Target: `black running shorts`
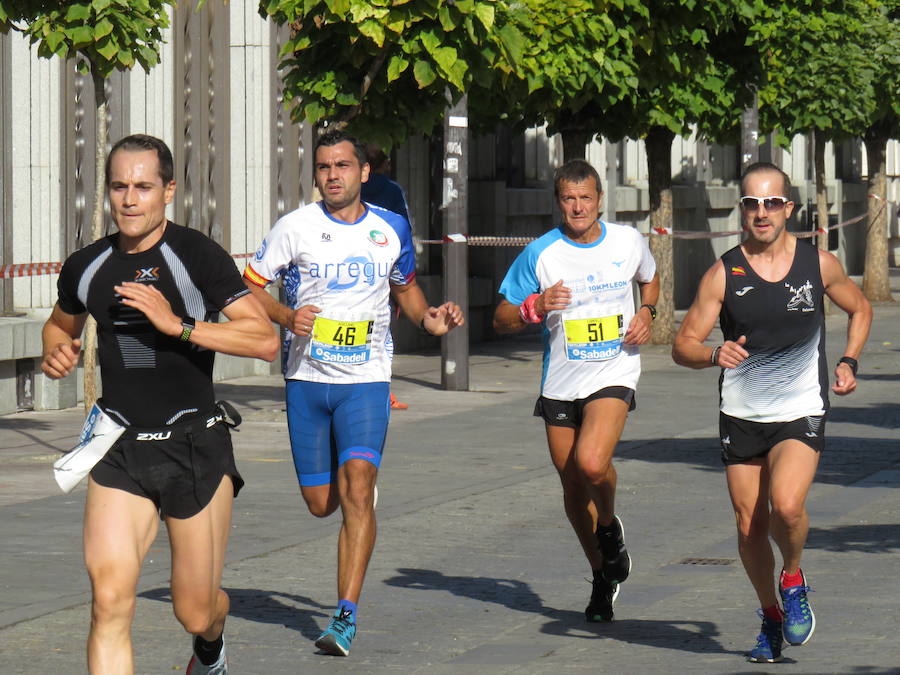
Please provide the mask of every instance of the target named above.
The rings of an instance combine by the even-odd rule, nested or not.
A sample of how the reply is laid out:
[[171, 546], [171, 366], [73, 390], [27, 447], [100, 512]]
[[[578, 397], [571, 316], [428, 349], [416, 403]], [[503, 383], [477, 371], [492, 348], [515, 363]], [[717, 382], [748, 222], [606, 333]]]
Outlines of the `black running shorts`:
[[211, 500], [225, 475], [231, 476], [236, 497], [244, 482], [236, 468], [229, 428], [223, 421], [207, 427], [201, 423], [187, 431], [180, 425], [153, 430], [129, 428], [107, 454], [93, 469], [90, 475], [100, 485], [121, 490], [150, 499], [159, 511], [160, 518], [169, 517], [187, 519], [199, 513]]
[[819, 453], [824, 449], [825, 416], [808, 416], [785, 422], [772, 422], [766, 423], [743, 420], [720, 413], [719, 422], [723, 464], [727, 465], [743, 463], [759, 457], [765, 457], [774, 446], [785, 440], [799, 440]]
[[636, 407], [635, 390], [622, 386], [610, 386], [599, 390], [585, 398], [568, 401], [555, 400], [540, 396], [535, 403], [533, 416], [542, 417], [548, 425], [572, 428], [579, 428], [583, 421], [583, 411], [588, 402], [601, 398], [613, 398], [625, 401], [628, 405], [628, 410], [633, 411]]

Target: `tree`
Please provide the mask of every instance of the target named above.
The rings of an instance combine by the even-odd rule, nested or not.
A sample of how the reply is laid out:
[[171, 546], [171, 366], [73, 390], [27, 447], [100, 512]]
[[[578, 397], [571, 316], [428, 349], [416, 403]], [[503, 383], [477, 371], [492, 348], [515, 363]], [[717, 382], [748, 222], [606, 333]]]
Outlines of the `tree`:
[[644, 137], [647, 152], [651, 227], [650, 245], [659, 269], [661, 290], [657, 319], [654, 323], [652, 341], [656, 344], [670, 344], [675, 337], [673, 237], [655, 233], [673, 230], [671, 148], [675, 135], [687, 136], [695, 128], [699, 135], [718, 141], [735, 140], [740, 130], [740, 111], [751, 102], [757, 71], [753, 66], [753, 51], [745, 48], [747, 26], [753, 23], [757, 8], [753, 4], [723, 0], [705, 2], [653, 0], [648, 3], [652, 20], [651, 41], [639, 60], [642, 78], [634, 109], [620, 111], [630, 137]]
[[510, 6], [507, 0], [420, 0], [416, 2], [389, 0], [263, 0], [259, 10], [277, 23], [291, 25], [292, 37], [282, 48], [285, 98], [292, 106], [292, 118], [314, 124], [341, 124], [357, 135], [389, 147], [417, 133], [430, 133], [440, 123], [450, 99], [455, 103], [475, 82], [485, 86], [514, 75], [523, 45], [521, 33], [507, 19]]
[[491, 131], [500, 120], [519, 130], [545, 123], [549, 134], [561, 133], [565, 159], [584, 158], [585, 146], [597, 133], [607, 112], [620, 102], [634, 97], [639, 85], [638, 68], [635, 51], [639, 49], [639, 30], [650, 23], [647, 8], [640, 0], [628, 0], [616, 3], [600, 0], [532, 0], [521, 4], [508, 16], [524, 38], [518, 78], [509, 77], [485, 87], [475, 86], [470, 93], [470, 105], [475, 112], [475, 127]]
[[[501, 109], [521, 127], [545, 122], [550, 133], [559, 131], [563, 137], [565, 159], [584, 156], [585, 143], [598, 134], [616, 141], [626, 136], [645, 139], [648, 159], [651, 232], [672, 229], [671, 146], [675, 135], [689, 135], [695, 127], [716, 140], [738, 135], [740, 110], [753, 94], [748, 85], [756, 81], [752, 53], [733, 49], [746, 41], [746, 26], [752, 19], [756, 7], [750, 3], [647, 0], [621, 0], [617, 2], [533, 0], [524, 4], [532, 11], [516, 15], [525, 40], [521, 65], [525, 83], [511, 78], [487, 92], [474, 92], [469, 98], [488, 110]], [[661, 293], [652, 341], [669, 344], [674, 336], [673, 250], [671, 237], [651, 234], [650, 244], [660, 272]]]
[[[828, 227], [828, 204], [825, 180], [825, 142], [862, 136], [871, 140], [875, 167], [869, 166], [870, 182], [885, 174], [879, 160], [892, 131], [890, 120], [900, 108], [897, 98], [897, 68], [900, 63], [898, 26], [888, 21], [883, 4], [871, 0], [797, 0], [793, 2], [767, 5], [760, 21], [754, 22], [750, 42], [760, 45], [765, 81], [760, 91], [760, 125], [767, 130], [778, 130], [776, 140], [785, 146], [793, 134], [811, 133], [814, 141], [817, 225], [822, 231]], [[871, 283], [869, 293], [879, 299], [891, 297], [887, 278], [887, 246], [885, 226], [874, 227], [871, 219], [866, 256], [866, 272], [871, 282], [874, 275], [881, 279], [878, 292]], [[819, 236], [819, 248], [827, 248], [828, 237]]]
[[[103, 209], [105, 193], [105, 159], [108, 142], [107, 102], [105, 96], [105, 79], [115, 70], [127, 70], [139, 63], [147, 72], [158, 63], [162, 29], [168, 26], [167, 6], [174, 5], [174, 1], [156, 0], [99, 0], [76, 2], [14, 2], [0, 0], [0, 30], [18, 30], [28, 36], [32, 44], [38, 44], [38, 55], [43, 58], [59, 57], [63, 59], [84, 57], [77, 62], [79, 68], [90, 73], [93, 81], [97, 129], [95, 151], [95, 189], [91, 239], [99, 239], [104, 233]], [[88, 411], [96, 399], [96, 325], [90, 320], [85, 328], [84, 351], [85, 386], [84, 405]]]
[[900, 2], [895, 1], [885, 6], [867, 27], [868, 43], [872, 48], [871, 59], [878, 85], [875, 89], [875, 109], [872, 119], [863, 136], [867, 152], [868, 178], [868, 224], [863, 285], [863, 292], [870, 301], [892, 301], [888, 271], [886, 177], [886, 148], [889, 138], [900, 138], [900, 71]]

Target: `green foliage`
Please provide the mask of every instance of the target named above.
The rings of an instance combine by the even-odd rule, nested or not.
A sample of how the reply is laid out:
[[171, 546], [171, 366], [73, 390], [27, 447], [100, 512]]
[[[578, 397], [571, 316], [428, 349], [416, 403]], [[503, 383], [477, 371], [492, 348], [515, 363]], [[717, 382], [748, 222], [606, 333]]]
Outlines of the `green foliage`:
[[262, 0], [259, 11], [280, 24], [290, 24], [293, 35], [282, 50], [286, 99], [292, 107], [292, 117], [312, 123], [347, 123], [351, 132], [389, 147], [415, 133], [428, 133], [440, 122], [450, 98], [457, 100], [477, 82], [487, 85], [515, 76], [524, 44], [519, 29], [508, 19], [510, 3], [504, 0]]
[[900, 63], [900, 31], [897, 23], [889, 21], [884, 4], [871, 0], [795, 0], [789, 3], [770, 3], [752, 28], [751, 43], [759, 45], [766, 80], [760, 91], [760, 122], [763, 129], [780, 129], [784, 143], [790, 135], [818, 130], [830, 139], [861, 135], [881, 110], [897, 106]]
[[0, 28], [26, 24], [21, 29], [38, 48], [38, 55], [45, 58], [56, 56], [67, 59], [78, 53], [85, 57], [96, 74], [106, 78], [113, 70], [131, 69], [137, 63], [147, 71], [158, 63], [162, 29], [168, 26], [167, 7], [175, 2], [160, 0], [93, 0], [78, 2], [12, 2], [0, 0]]
[[753, 51], [744, 49], [747, 27], [758, 8], [750, 2], [675, 0], [529, 0], [513, 19], [526, 39], [521, 68], [525, 81], [507, 79], [502, 89], [492, 82], [469, 98], [496, 120], [507, 119], [521, 127], [547, 122], [549, 132], [575, 131], [592, 135], [599, 133], [614, 139], [645, 136], [650, 128], [660, 126], [686, 136], [694, 123], [708, 136], [723, 140], [738, 134], [741, 108], [749, 98], [758, 69], [753, 67]]

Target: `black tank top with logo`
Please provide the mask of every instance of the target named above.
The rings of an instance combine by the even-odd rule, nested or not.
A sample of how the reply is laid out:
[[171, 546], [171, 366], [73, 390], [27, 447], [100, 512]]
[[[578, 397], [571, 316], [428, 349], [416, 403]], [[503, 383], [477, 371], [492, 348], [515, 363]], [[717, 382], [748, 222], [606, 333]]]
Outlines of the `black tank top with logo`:
[[808, 242], [797, 240], [794, 257], [790, 270], [783, 279], [772, 283], [756, 275], [739, 245], [722, 255], [726, 278], [725, 294], [719, 322], [725, 339], [735, 341], [742, 335], [747, 337], [745, 348], [751, 356], [735, 369], [723, 369], [720, 384], [721, 411], [730, 416], [761, 422], [789, 421], [807, 416], [823, 415], [828, 409], [828, 375], [825, 353], [824, 306], [824, 287], [821, 276], [818, 250]]

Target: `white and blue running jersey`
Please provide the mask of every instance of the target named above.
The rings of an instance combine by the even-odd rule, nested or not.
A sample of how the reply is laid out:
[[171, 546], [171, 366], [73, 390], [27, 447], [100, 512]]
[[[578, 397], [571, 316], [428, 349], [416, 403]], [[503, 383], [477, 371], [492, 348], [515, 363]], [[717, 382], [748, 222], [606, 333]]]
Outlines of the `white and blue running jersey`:
[[345, 223], [332, 218], [320, 201], [300, 208], [280, 218], [266, 237], [245, 271], [245, 278], [262, 287], [281, 277], [288, 307], [294, 309], [313, 304], [321, 309], [315, 320], [311, 337], [301, 337], [288, 332], [284, 347], [284, 378], [327, 383], [353, 383], [389, 381], [391, 372], [389, 350], [392, 346], [390, 332], [389, 284], [404, 285], [415, 279], [415, 257], [409, 221], [395, 213], [367, 203], [364, 215], [355, 223]]
[[652, 281], [657, 268], [642, 234], [632, 227], [601, 221], [601, 234], [597, 240], [588, 244], [580, 244], [568, 238], [561, 227], [555, 228], [527, 246], [513, 263], [500, 287], [500, 292], [512, 305], [521, 305], [529, 295], [542, 292], [559, 281], [573, 293], [567, 309], [548, 312], [542, 321], [544, 349], [541, 395], [550, 399], [570, 401], [586, 397], [604, 387], [623, 386], [635, 389], [640, 375], [640, 360], [638, 347], [623, 344], [623, 337], [636, 310], [632, 285], [634, 281], [645, 283]]

